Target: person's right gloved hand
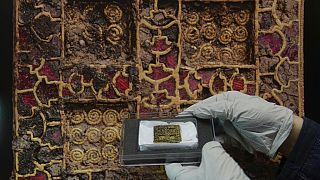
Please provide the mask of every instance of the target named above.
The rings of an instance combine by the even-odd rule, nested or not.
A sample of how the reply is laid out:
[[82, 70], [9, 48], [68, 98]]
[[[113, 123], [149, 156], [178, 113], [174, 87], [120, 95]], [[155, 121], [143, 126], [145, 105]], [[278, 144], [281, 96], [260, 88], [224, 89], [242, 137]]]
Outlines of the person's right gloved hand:
[[278, 149], [288, 136], [292, 128], [293, 120], [293, 112], [288, 108], [271, 103], [257, 96], [252, 96], [241, 93], [237, 91], [229, 91], [213, 96], [191, 106], [177, 116], [188, 116], [192, 115], [204, 119], [218, 118], [226, 133], [241, 143], [242, 146], [252, 153], [256, 151], [262, 152], [270, 157], [273, 157]]

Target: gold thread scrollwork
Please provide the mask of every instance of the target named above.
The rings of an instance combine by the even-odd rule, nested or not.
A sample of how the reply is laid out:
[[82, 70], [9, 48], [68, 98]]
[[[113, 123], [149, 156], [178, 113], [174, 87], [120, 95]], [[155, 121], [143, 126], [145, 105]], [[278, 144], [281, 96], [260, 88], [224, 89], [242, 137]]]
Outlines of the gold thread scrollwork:
[[115, 24], [111, 25], [107, 28], [106, 39], [111, 43], [115, 45], [115, 44], [119, 44], [117, 43], [122, 39], [123, 35], [123, 31], [121, 27], [118, 25]]
[[108, 127], [104, 129], [102, 133], [102, 138], [105, 142], [110, 143], [116, 140], [118, 136], [118, 130], [116, 128], [112, 127]]
[[122, 119], [126, 119], [130, 118], [130, 114], [128, 110], [126, 109], [124, 109], [120, 111], [120, 118]]
[[201, 53], [202, 57], [204, 57], [206, 59], [213, 59], [216, 55], [216, 50], [210, 43], [206, 43], [208, 44], [203, 45], [201, 49]]
[[113, 23], [119, 22], [121, 19], [123, 14], [122, 11], [119, 6], [112, 4], [111, 5], [107, 5], [105, 9], [104, 8], [104, 12], [110, 22]]
[[118, 152], [115, 146], [107, 144], [107, 145], [104, 146], [102, 150], [102, 155], [104, 159], [115, 159], [117, 156]]
[[79, 124], [83, 122], [85, 118], [85, 113], [82, 111], [78, 111], [73, 114], [71, 114], [71, 122], [74, 124]]
[[103, 121], [106, 126], [112, 126], [116, 124], [119, 116], [117, 112], [118, 111], [112, 110], [108, 110], [104, 112], [103, 115]]
[[215, 18], [212, 16], [212, 14], [209, 9], [207, 9], [201, 13], [201, 16], [204, 21], [211, 21]]
[[233, 60], [233, 51], [229, 48], [223, 48], [221, 49], [219, 55], [220, 53], [220, 58], [222, 61], [229, 62]]
[[185, 38], [187, 42], [194, 43], [199, 39], [200, 35], [200, 34], [199, 30], [195, 27], [189, 26], [191, 27], [188, 27], [185, 31]]
[[99, 141], [100, 139], [100, 135], [101, 137], [100, 132], [100, 130], [96, 128], [88, 128], [86, 131], [86, 136], [89, 142], [94, 143]]
[[82, 161], [84, 157], [84, 152], [80, 149], [74, 149], [70, 151], [70, 157], [71, 161]]
[[203, 25], [201, 29], [201, 32], [203, 36], [207, 39], [211, 40], [215, 38], [216, 38], [216, 26], [214, 24], [210, 23], [207, 23]]
[[93, 149], [89, 149], [86, 153], [86, 157], [88, 162], [91, 163], [96, 164], [100, 161], [101, 157], [101, 154], [99, 150], [95, 148], [91, 148]]
[[238, 45], [234, 47], [233, 50], [234, 59], [238, 61], [244, 61], [246, 58], [246, 47], [242, 45]]
[[222, 16], [221, 23], [222, 26], [228, 26], [232, 23], [233, 19], [232, 15], [230, 14], [226, 14], [228, 15]]
[[248, 36], [248, 32], [246, 28], [243, 26], [239, 26], [235, 29], [234, 33], [234, 37], [236, 41], [242, 42], [246, 40]]
[[232, 41], [233, 31], [231, 29], [227, 28], [223, 28], [221, 31], [221, 35], [220, 35], [219, 40], [222, 44], [226, 44], [225, 45], [230, 43]]
[[199, 20], [199, 16], [198, 13], [194, 12], [190, 12], [192, 13], [188, 13], [186, 16], [186, 22], [191, 25], [193, 25], [197, 24]]
[[100, 123], [102, 119], [102, 115], [101, 111], [96, 109], [91, 109], [93, 110], [90, 110], [87, 116], [86, 120], [88, 124], [92, 125], [96, 125]]
[[245, 10], [241, 10], [241, 11], [235, 14], [235, 21], [240, 25], [244, 26], [249, 20], [250, 16], [249, 11]]
[[79, 128], [74, 128], [69, 132], [71, 132], [70, 134], [72, 143], [77, 144], [83, 144], [84, 142], [84, 138], [83, 131]]
[[102, 36], [102, 29], [99, 25], [95, 24], [91, 24], [93, 25], [88, 24], [85, 28], [84, 32], [82, 33], [85, 38], [91, 41], [95, 40], [96, 39], [100, 39]]

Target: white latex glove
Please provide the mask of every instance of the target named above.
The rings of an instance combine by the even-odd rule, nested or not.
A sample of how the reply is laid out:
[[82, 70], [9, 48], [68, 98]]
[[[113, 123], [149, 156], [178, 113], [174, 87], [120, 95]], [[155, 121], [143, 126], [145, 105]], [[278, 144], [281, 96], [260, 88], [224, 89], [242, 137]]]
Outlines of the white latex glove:
[[241, 93], [237, 91], [229, 91], [213, 96], [191, 106], [178, 115], [180, 116], [191, 115], [205, 119], [218, 118], [226, 133], [240, 142], [243, 147], [250, 152], [259, 151], [271, 157], [273, 157], [280, 146], [288, 136], [292, 128], [293, 120], [293, 112], [288, 108], [271, 103], [257, 96], [252, 96]]
[[170, 180], [228, 180], [232, 179], [241, 180], [245, 180], [249, 179], [237, 163], [230, 157], [228, 153], [226, 153], [221, 144], [215, 141], [207, 142], [203, 147], [202, 152], [202, 158], [201, 163], [199, 167], [195, 166], [183, 166], [177, 163], [166, 165], [165, 168], [167, 175]]

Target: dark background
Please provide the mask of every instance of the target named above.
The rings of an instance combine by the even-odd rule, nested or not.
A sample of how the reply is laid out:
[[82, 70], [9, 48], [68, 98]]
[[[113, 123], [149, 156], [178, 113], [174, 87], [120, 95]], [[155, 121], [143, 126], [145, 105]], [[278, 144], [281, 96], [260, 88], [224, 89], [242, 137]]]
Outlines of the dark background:
[[[1, 44], [0, 49], [0, 175], [0, 179], [9, 179], [13, 166], [13, 155], [11, 151], [12, 131], [13, 126], [12, 121], [13, 117], [12, 102], [12, 97], [13, 93], [12, 86], [12, 74], [13, 34], [13, 23], [12, 19], [13, 9], [13, 0], [0, 0], [0, 40]], [[316, 73], [320, 71], [320, 66], [318, 66], [320, 59], [320, 0], [305, 0], [304, 43], [304, 57], [305, 99], [305, 115], [310, 118], [319, 122], [320, 122], [320, 119], [317, 115], [316, 111], [320, 111], [318, 101], [320, 92], [319, 85], [320, 74]], [[319, 90], [319, 94], [315, 92]]]

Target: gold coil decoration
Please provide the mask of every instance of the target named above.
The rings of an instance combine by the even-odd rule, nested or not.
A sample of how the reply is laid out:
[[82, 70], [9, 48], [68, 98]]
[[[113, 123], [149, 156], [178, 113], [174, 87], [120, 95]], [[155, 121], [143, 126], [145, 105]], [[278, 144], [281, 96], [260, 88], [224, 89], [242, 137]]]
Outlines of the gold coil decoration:
[[95, 24], [89, 24], [87, 25], [86, 26], [84, 32], [82, 34], [87, 40], [91, 40], [92, 41], [96, 39], [100, 39], [102, 36], [102, 29], [99, 25]]
[[233, 60], [233, 51], [229, 48], [222, 48], [220, 51], [220, 59], [223, 61], [228, 62], [229, 60], [229, 62]]
[[74, 124], [79, 124], [83, 122], [85, 118], [85, 113], [82, 111], [79, 111], [75, 112], [75, 113], [70, 116], [72, 116], [71, 118], [71, 122]]
[[234, 33], [234, 37], [236, 41], [241, 42], [242, 42], [246, 40], [248, 36], [248, 32], [246, 28], [243, 26], [239, 26], [235, 29]]
[[228, 26], [232, 23], [233, 19], [232, 15], [230, 14], [226, 14], [228, 15], [222, 16], [221, 23], [219, 23], [223, 26]]
[[122, 11], [119, 6], [112, 4], [111, 5], [107, 5], [105, 9], [104, 8], [104, 12], [107, 18], [111, 23], [115, 23], [120, 21], [122, 17]]
[[94, 10], [94, 6], [93, 5], [90, 5], [86, 6], [83, 12], [83, 14], [85, 17], [89, 15], [91, 13], [95, 13], [93, 12]]
[[106, 126], [112, 126], [116, 124], [119, 116], [117, 111], [113, 110], [108, 110], [104, 112], [103, 115], [103, 121]]
[[130, 118], [130, 114], [128, 110], [126, 109], [122, 109], [120, 112], [120, 118], [122, 119], [126, 119]]
[[94, 143], [99, 141], [100, 139], [101, 133], [100, 135], [100, 130], [96, 128], [88, 128], [86, 131], [86, 136], [89, 142]]
[[238, 61], [244, 61], [246, 58], [246, 47], [242, 45], [238, 45], [233, 48], [234, 59]]
[[116, 128], [112, 127], [109, 127], [105, 128], [102, 132], [102, 138], [105, 142], [110, 143], [116, 140], [117, 138], [118, 136], [119, 138], [118, 131]]
[[199, 15], [195, 12], [190, 12], [192, 13], [188, 13], [186, 16], [186, 22], [191, 25], [194, 25], [198, 23], [199, 19]]
[[102, 155], [104, 159], [115, 159], [117, 157], [118, 151], [116, 147], [112, 145], [108, 144], [104, 146], [102, 150]]
[[101, 159], [101, 154], [99, 150], [95, 148], [91, 148], [93, 149], [89, 149], [86, 153], [86, 157], [88, 162], [93, 164], [97, 164]]
[[216, 26], [214, 24], [210, 23], [207, 23], [203, 25], [201, 29], [201, 32], [204, 37], [209, 40], [211, 40], [215, 38], [216, 38]]
[[209, 43], [205, 44], [204, 44], [201, 49], [201, 53], [202, 57], [204, 57], [206, 59], [213, 59], [215, 57], [216, 53], [216, 51], [214, 47]]
[[235, 20], [237, 24], [244, 26], [249, 21], [250, 17], [249, 11], [247, 10], [241, 10], [241, 11], [235, 14]]
[[186, 41], [190, 43], [194, 43], [199, 39], [200, 35], [200, 34], [199, 30], [195, 27], [189, 26], [191, 27], [188, 27], [185, 31], [185, 37]]
[[212, 16], [212, 14], [209, 9], [207, 9], [201, 13], [201, 16], [204, 21], [211, 21], [215, 18]]
[[226, 44], [225, 45], [230, 43], [232, 41], [233, 31], [231, 29], [227, 28], [223, 28], [221, 31], [221, 35], [220, 35], [219, 40], [222, 44]]
[[123, 31], [121, 27], [119, 25], [113, 24], [114, 25], [110, 25], [107, 29], [106, 38], [110, 43], [114, 44], [118, 44], [118, 42], [122, 39], [123, 35]]
[[77, 144], [82, 144], [84, 143], [84, 139], [83, 132], [80, 128], [74, 128], [72, 129], [70, 134], [72, 143]]
[[70, 151], [70, 157], [71, 161], [82, 161], [84, 157], [84, 152], [80, 149], [74, 149]]
[[102, 115], [101, 111], [96, 109], [91, 109], [93, 110], [90, 110], [87, 116], [86, 120], [88, 124], [92, 125], [96, 125], [100, 123], [102, 119]]

